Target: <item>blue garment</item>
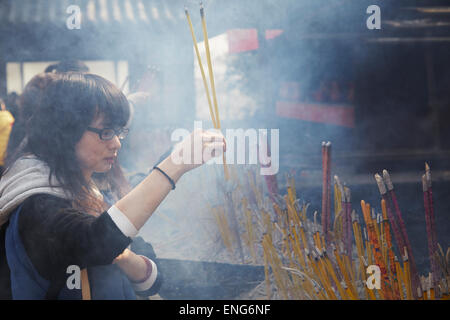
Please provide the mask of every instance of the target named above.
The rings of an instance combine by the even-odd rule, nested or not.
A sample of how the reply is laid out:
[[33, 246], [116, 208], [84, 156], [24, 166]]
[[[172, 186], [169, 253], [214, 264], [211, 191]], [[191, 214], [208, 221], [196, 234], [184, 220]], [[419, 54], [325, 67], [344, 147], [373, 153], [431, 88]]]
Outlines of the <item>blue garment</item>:
[[[50, 281], [45, 279], [39, 275], [28, 256], [20, 238], [19, 229], [19, 217], [22, 205], [21, 205], [9, 216], [9, 225], [6, 231], [5, 244], [7, 261], [10, 271], [12, 299], [29, 300], [34, 300], [45, 299], [48, 290], [50, 286]], [[114, 264], [100, 266], [88, 267], [88, 274], [92, 300], [99, 300], [103, 299], [112, 300], [136, 300], [136, 295], [129, 280], [121, 270]], [[66, 284], [67, 279], [72, 275], [66, 274], [62, 288], [59, 292], [58, 299], [71, 299], [82, 300], [81, 289], [69, 289]]]

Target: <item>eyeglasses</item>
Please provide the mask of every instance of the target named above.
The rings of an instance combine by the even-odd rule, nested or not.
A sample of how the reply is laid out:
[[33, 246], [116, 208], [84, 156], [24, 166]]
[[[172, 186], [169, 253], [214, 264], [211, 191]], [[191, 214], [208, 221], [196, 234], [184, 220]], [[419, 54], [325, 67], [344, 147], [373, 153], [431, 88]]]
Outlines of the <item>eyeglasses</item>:
[[100, 129], [89, 127], [88, 126], [87, 130], [98, 134], [100, 139], [103, 140], [111, 140], [116, 135], [120, 140], [124, 139], [128, 135], [129, 129], [125, 128], [123, 128], [116, 130], [112, 128], [106, 128]]

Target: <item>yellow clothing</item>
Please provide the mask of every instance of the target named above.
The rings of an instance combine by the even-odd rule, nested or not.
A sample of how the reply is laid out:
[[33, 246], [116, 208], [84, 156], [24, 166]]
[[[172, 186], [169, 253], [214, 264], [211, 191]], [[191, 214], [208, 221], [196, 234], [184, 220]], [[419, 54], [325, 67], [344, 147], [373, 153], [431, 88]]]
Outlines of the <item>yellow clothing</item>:
[[3, 166], [4, 164], [5, 155], [9, 138], [13, 123], [14, 123], [14, 118], [10, 112], [6, 110], [2, 111], [0, 111], [0, 166]]

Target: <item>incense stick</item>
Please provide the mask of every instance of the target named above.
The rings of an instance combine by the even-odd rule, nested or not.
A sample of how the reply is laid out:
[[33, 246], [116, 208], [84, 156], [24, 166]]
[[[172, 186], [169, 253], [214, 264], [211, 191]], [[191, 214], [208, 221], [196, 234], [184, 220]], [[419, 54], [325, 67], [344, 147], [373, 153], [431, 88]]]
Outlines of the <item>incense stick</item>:
[[201, 73], [205, 90], [209, 108], [210, 114], [210, 115], [214, 128], [218, 128], [212, 107], [212, 104], [210, 96], [209, 89], [206, 78], [198, 47], [197, 42], [193, 28], [189, 13], [187, 8], [185, 8], [185, 12], [188, 22], [196, 54], [198, 63]]
[[[204, 11], [202, 3], [200, 3], [200, 14], [201, 16], [204, 39], [209, 74], [214, 106], [214, 111], [213, 111], [207, 83], [198, 49], [197, 43], [191, 20], [188, 11], [185, 7], [185, 13], [187, 18], [193, 41], [195, 50], [200, 68], [208, 102], [211, 119], [215, 129], [221, 129], [220, 119], [217, 102], [216, 91], [211, 60], [209, 43], [205, 17]], [[229, 174], [225, 157], [225, 153], [222, 154], [223, 163], [225, 180], [229, 181]]]
[[393, 185], [389, 174], [387, 170], [383, 170], [383, 180], [385, 181], [388, 191], [390, 197], [394, 206], [396, 215], [400, 229], [403, 239], [408, 251], [409, 260], [408, 260], [411, 267], [412, 289], [412, 295], [416, 298], [417, 291], [416, 287], [420, 286], [420, 282], [414, 257], [410, 243], [409, 238], [407, 234], [405, 225], [397, 200]]
[[325, 239], [326, 244], [329, 244], [330, 240], [329, 230], [331, 225], [330, 216], [330, 175], [331, 153], [330, 151], [331, 147], [331, 142], [322, 142], [322, 156], [323, 176], [322, 199], [322, 226], [323, 232]]
[[[435, 223], [434, 211], [433, 198], [432, 187], [431, 170], [429, 165], [425, 162], [425, 174], [427, 186], [427, 190], [428, 200], [430, 225], [430, 229], [432, 240], [432, 245], [433, 255], [438, 249], [436, 230]], [[435, 275], [433, 285], [437, 288], [438, 283], [439, 273], [435, 259], [431, 261], [434, 266], [433, 273]], [[438, 289], [437, 294], [439, 295]]]

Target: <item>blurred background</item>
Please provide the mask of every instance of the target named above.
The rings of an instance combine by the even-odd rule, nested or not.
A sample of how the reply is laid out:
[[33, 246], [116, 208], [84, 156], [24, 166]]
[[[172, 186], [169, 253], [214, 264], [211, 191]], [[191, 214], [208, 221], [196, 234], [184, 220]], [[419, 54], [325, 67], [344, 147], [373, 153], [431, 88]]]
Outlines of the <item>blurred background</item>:
[[[363, 199], [379, 206], [379, 194], [373, 175], [386, 169], [391, 173], [419, 268], [426, 269], [426, 240], [421, 178], [426, 160], [432, 168], [438, 239], [445, 249], [450, 243], [450, 12], [449, 1], [311, 0], [206, 0], [204, 4], [214, 69], [222, 128], [260, 128], [280, 130], [280, 171], [277, 176], [280, 189], [286, 188], [285, 173], [295, 176], [298, 197], [311, 204], [310, 212], [320, 210], [322, 180], [321, 141], [332, 142], [332, 174], [336, 174], [352, 188], [354, 207]], [[198, 1], [181, 0], [0, 0], [0, 96], [4, 98], [20, 94], [28, 80], [51, 64], [61, 60], [74, 59], [84, 61], [91, 72], [102, 75], [120, 87], [126, 95], [140, 90], [150, 93], [152, 99], [137, 121], [141, 135], [123, 145], [142, 159], [129, 171], [144, 172], [171, 146], [170, 134], [176, 127], [192, 130], [194, 120], [203, 120], [203, 128], [212, 128], [202, 81], [184, 11], [185, 6], [189, 8], [200, 50], [205, 54]], [[172, 193], [141, 233], [152, 242], [158, 254], [167, 257], [222, 260], [210, 254], [216, 247], [207, 245], [199, 230], [185, 230], [192, 218], [209, 220], [208, 215], [195, 214], [203, 207], [205, 198], [194, 199], [194, 176], [204, 178], [198, 186], [205, 194], [212, 184], [208, 184], [208, 167], [181, 180], [177, 192]], [[366, 23], [370, 15], [366, 11], [371, 4], [379, 6], [381, 14], [381, 29], [369, 30]], [[69, 29], [67, 23], [71, 16], [66, 10], [71, 5], [80, 6], [80, 29]], [[145, 153], [135, 150], [145, 145]]]

